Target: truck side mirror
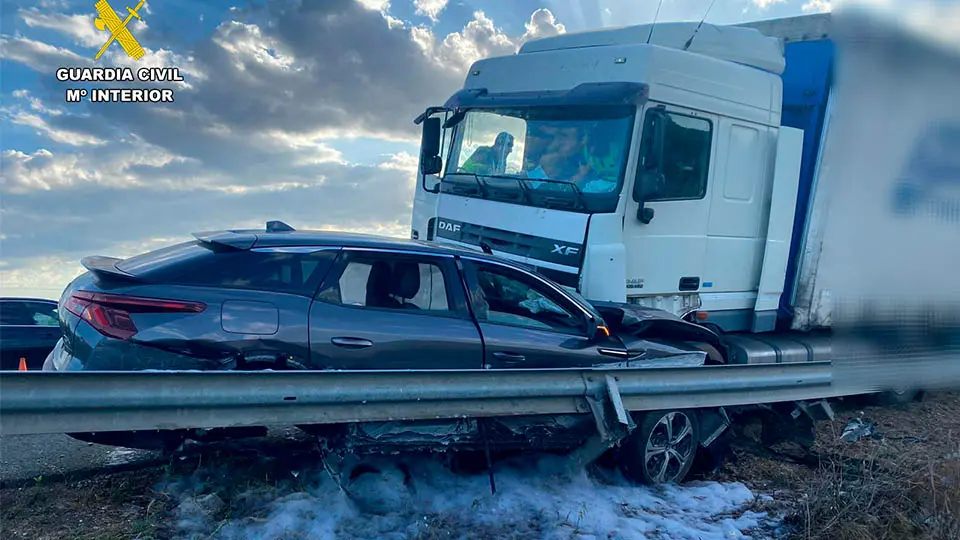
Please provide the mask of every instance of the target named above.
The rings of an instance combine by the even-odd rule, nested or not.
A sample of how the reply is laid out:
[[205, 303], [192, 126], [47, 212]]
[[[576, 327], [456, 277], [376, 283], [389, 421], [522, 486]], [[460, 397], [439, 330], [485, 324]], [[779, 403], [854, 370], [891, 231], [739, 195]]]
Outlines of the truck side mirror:
[[654, 216], [654, 210], [645, 206], [646, 202], [663, 196], [665, 192], [665, 178], [662, 172], [662, 166], [666, 134], [666, 124], [670, 120], [662, 109], [655, 108], [647, 111], [644, 124], [640, 167], [634, 184], [633, 195], [634, 200], [638, 202], [637, 219], [644, 224], [650, 223]]
[[654, 209], [645, 206], [645, 202], [662, 196], [665, 191], [665, 176], [658, 170], [647, 170], [641, 172], [638, 176], [634, 185], [634, 199], [638, 202], [637, 219], [644, 224], [649, 224], [652, 220], [654, 216]]
[[432, 175], [441, 172], [442, 168], [442, 160], [440, 156], [441, 137], [442, 123], [440, 118], [436, 117], [430, 117], [423, 120], [421, 143], [420, 170], [421, 174], [426, 175]]

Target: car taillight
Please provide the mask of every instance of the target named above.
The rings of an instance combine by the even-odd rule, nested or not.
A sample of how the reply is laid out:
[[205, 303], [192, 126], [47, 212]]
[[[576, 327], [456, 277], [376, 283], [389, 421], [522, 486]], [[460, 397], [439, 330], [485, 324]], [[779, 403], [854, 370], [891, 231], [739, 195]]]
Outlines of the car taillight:
[[199, 302], [191, 302], [100, 293], [78, 291], [72, 293], [66, 302], [64, 308], [87, 322], [102, 334], [119, 339], [127, 339], [139, 332], [130, 315], [132, 313], [162, 313], [166, 312], [199, 313], [206, 309], [206, 305]]

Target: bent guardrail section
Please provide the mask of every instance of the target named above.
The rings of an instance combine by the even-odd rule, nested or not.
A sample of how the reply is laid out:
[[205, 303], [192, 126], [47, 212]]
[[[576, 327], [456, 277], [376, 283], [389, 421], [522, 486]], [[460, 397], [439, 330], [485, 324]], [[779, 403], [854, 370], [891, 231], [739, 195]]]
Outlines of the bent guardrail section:
[[624, 368], [445, 371], [311, 371], [289, 372], [18, 372], [0, 374], [0, 435], [232, 427], [260, 425], [306, 424], [574, 413], [591, 413], [588, 399], [608, 395], [608, 375], [615, 381], [626, 411], [740, 405], [816, 399], [834, 396], [830, 363], [808, 363], [680, 368]]

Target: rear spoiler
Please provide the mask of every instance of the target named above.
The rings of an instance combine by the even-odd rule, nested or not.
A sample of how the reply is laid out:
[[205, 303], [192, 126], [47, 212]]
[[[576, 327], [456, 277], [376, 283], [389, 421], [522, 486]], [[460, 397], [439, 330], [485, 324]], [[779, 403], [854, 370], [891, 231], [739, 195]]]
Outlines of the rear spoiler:
[[294, 228], [282, 221], [276, 220], [267, 221], [264, 231], [252, 230], [228, 230], [201, 232], [193, 233], [194, 237], [206, 247], [211, 249], [244, 250], [252, 249], [258, 241], [260, 234], [267, 233], [284, 233], [295, 232]]
[[137, 281], [136, 276], [123, 271], [115, 265], [123, 260], [121, 259], [112, 257], [100, 256], [88, 256], [81, 259], [81, 265], [93, 274], [98, 278], [102, 278], [116, 280]]
[[249, 250], [254, 246], [257, 240], [257, 236], [255, 232], [239, 231], [213, 231], [205, 232], [193, 233], [193, 236], [200, 242], [206, 246], [212, 248], [224, 248], [236, 250]]

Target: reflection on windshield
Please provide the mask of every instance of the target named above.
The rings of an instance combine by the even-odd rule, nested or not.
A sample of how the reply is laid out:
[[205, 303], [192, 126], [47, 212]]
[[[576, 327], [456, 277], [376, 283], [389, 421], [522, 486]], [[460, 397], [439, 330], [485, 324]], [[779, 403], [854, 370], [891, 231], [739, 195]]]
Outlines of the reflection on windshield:
[[535, 206], [573, 208], [594, 212], [613, 212], [622, 184], [623, 170], [628, 152], [635, 107], [591, 106], [587, 107], [496, 109], [470, 110], [458, 125], [444, 181], [444, 191], [478, 197], [506, 200]]

